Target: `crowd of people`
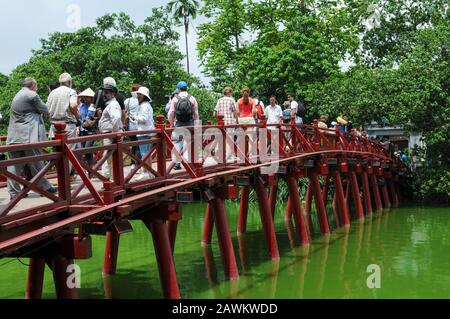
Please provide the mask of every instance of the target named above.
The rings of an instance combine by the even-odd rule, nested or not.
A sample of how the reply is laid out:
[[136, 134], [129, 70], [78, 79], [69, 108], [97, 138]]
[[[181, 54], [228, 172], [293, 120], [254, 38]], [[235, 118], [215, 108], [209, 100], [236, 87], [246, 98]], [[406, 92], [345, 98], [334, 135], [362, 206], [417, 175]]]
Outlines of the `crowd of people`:
[[[16, 95], [12, 101], [7, 140], [7, 145], [39, 142], [47, 140], [44, 122], [44, 118], [48, 117], [51, 123], [63, 121], [66, 125], [65, 130], [69, 138], [121, 132], [125, 130], [138, 132], [128, 138], [133, 141], [151, 139], [149, 131], [155, 128], [151, 96], [148, 88], [139, 84], [132, 84], [130, 92], [130, 97], [126, 99], [119, 93], [115, 79], [108, 77], [103, 80], [103, 84], [97, 92], [89, 88], [77, 93], [73, 88], [73, 81], [70, 74], [64, 73], [60, 75], [58, 83], [51, 85], [47, 103], [43, 102], [37, 93], [38, 84], [34, 78], [27, 78], [23, 81], [22, 88]], [[289, 93], [287, 101], [280, 106], [275, 95], [271, 95], [267, 107], [261, 100], [258, 93], [251, 94], [249, 87], [242, 88], [239, 99], [235, 100], [231, 86], [223, 89], [223, 96], [217, 102], [213, 116], [223, 115], [225, 125], [258, 124], [264, 115], [270, 130], [275, 128], [272, 124], [290, 123], [293, 118], [296, 124], [305, 124], [306, 108], [296, 97], [296, 93]], [[192, 126], [200, 120], [198, 100], [188, 92], [188, 86], [185, 81], [178, 82], [177, 88], [167, 99], [166, 109], [168, 121], [172, 127], [181, 127]], [[31, 179], [45, 167], [43, 161], [10, 166], [7, 170], [17, 176], [25, 174]], [[135, 159], [147, 161], [150, 150], [150, 144], [141, 144], [130, 149], [133, 156], [132, 165], [137, 165]], [[341, 132], [352, 131], [351, 122], [346, 116], [341, 116], [331, 123], [330, 128], [338, 127]], [[13, 151], [8, 153], [9, 159], [39, 155], [37, 150]], [[8, 191], [12, 199], [21, 191], [21, 186], [14, 180], [8, 178]], [[50, 193], [57, 193], [56, 189], [46, 178], [41, 178], [38, 186]], [[102, 165], [102, 175], [111, 179], [111, 157]], [[94, 139], [85, 142], [71, 144], [70, 149], [87, 148], [94, 146]], [[141, 167], [137, 180], [152, 178], [153, 174]], [[328, 116], [317, 117], [320, 128], [329, 128], [327, 124]], [[94, 163], [94, 154], [85, 154], [85, 160], [91, 167]], [[55, 126], [52, 123], [47, 139], [55, 139]], [[175, 146], [180, 151], [183, 146], [183, 139], [175, 138]], [[70, 166], [71, 182], [77, 179], [76, 171]], [[103, 145], [110, 145], [114, 141], [110, 138], [103, 138]], [[178, 170], [182, 167], [178, 161], [173, 169]]]

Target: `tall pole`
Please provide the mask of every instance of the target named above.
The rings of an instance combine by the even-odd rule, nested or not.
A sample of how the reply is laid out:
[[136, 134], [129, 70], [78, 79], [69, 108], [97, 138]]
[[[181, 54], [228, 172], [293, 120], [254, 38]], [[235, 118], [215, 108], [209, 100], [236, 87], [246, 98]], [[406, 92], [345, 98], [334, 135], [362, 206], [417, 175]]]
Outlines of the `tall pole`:
[[186, 49], [187, 67], [187, 71], [189, 75], [190, 73], [190, 68], [189, 55], [188, 38], [189, 19], [187, 14], [185, 12], [184, 16], [185, 34]]

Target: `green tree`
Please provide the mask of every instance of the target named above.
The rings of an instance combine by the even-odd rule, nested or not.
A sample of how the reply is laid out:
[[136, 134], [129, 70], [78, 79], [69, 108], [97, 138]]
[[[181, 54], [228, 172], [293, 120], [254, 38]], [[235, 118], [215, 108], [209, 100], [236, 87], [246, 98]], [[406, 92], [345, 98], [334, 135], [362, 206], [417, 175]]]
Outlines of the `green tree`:
[[196, 18], [199, 5], [198, 1], [194, 0], [171, 0], [168, 5], [168, 7], [174, 14], [175, 19], [179, 22], [183, 21], [183, 23], [185, 30], [186, 55], [187, 61], [187, 71], [189, 75], [190, 73], [189, 53], [188, 36], [190, 19], [191, 17], [194, 19]]
[[5, 74], [0, 73], [0, 87], [1, 87], [5, 86], [8, 80], [8, 76], [4, 75]]
[[199, 26], [200, 34], [198, 49], [202, 65], [206, 74], [213, 78], [212, 85], [217, 92], [227, 84], [237, 88], [245, 84], [261, 93], [265, 98], [274, 93], [284, 97], [289, 91], [296, 90], [305, 96], [313, 83], [323, 80], [339, 70], [339, 61], [343, 59], [349, 51], [354, 51], [359, 44], [355, 28], [340, 29], [345, 20], [344, 10], [336, 4], [307, 1], [298, 2], [267, 0], [258, 1], [234, 0], [230, 1], [218, 0], [207, 0], [201, 11], [210, 21]]
[[448, 23], [448, 0], [346, 0], [347, 11], [351, 13], [350, 20], [360, 24], [361, 47], [358, 53], [352, 57], [357, 61], [360, 61], [372, 67], [395, 64], [407, 56], [408, 52], [420, 41], [419, 36], [421, 30], [434, 27], [442, 23]]

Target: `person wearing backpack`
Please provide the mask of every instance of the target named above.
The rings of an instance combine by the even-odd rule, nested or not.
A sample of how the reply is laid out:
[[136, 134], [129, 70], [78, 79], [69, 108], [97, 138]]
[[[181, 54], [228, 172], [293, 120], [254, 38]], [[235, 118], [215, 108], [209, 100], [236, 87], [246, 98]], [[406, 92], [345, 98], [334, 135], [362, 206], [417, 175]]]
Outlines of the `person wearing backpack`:
[[[196, 99], [191, 95], [187, 91], [188, 87], [186, 81], [180, 81], [177, 86], [179, 91], [178, 96], [175, 96], [172, 100], [171, 106], [168, 117], [169, 122], [172, 127], [183, 127], [194, 126], [195, 122], [199, 120], [198, 103]], [[178, 151], [182, 150], [184, 142], [181, 138], [177, 138], [175, 144]], [[181, 168], [181, 164], [177, 162], [174, 169], [179, 171]]]
[[301, 102], [296, 100], [296, 95], [295, 93], [291, 93], [288, 95], [288, 99], [290, 103], [291, 113], [292, 116], [295, 117], [295, 123], [298, 124], [303, 124], [306, 114], [306, 109]]

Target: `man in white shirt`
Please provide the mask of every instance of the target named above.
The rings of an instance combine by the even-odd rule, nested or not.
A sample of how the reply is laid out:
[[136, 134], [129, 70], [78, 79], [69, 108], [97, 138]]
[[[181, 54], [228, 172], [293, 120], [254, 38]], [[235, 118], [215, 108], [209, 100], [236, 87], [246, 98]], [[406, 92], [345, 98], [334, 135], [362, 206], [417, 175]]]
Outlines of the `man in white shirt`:
[[[281, 107], [277, 104], [276, 98], [273, 94], [270, 98], [270, 104], [266, 107], [264, 112], [267, 120], [267, 124], [280, 124], [282, 120], [282, 111]], [[269, 126], [268, 128], [273, 130], [277, 128], [274, 126]]]
[[[117, 92], [117, 88], [110, 85], [103, 86], [103, 95], [105, 99], [105, 103], [106, 107], [103, 111], [99, 123], [99, 130], [101, 134], [111, 133], [122, 132], [123, 128], [122, 119], [122, 111], [120, 105], [116, 99]], [[112, 159], [110, 156], [107, 161], [103, 164], [102, 169], [102, 174], [107, 178], [111, 178], [111, 171]], [[111, 139], [104, 139], [103, 142], [104, 145], [111, 145], [114, 141]], [[105, 154], [107, 153], [105, 150]]]
[[[51, 122], [62, 121], [66, 123], [66, 130], [69, 138], [73, 138], [77, 136], [77, 123], [79, 118], [78, 105], [78, 97], [76, 91], [72, 89], [72, 79], [71, 75], [67, 73], [63, 73], [59, 78], [60, 87], [54, 90], [49, 94], [47, 104], [49, 111]], [[54, 138], [54, 128], [52, 124], [49, 134], [49, 138]], [[76, 147], [72, 144], [71, 148]]]
[[[66, 126], [65, 130], [69, 139], [72, 138], [76, 138], [78, 134], [77, 126], [80, 115], [78, 108], [78, 96], [76, 91], [72, 89], [73, 82], [71, 75], [67, 73], [60, 74], [59, 80], [60, 86], [51, 92], [48, 97], [47, 104], [49, 111], [51, 122], [65, 122]], [[69, 165], [70, 169], [70, 178], [71, 182], [75, 181], [76, 179], [75, 171], [71, 165]], [[55, 130], [52, 123], [49, 133], [49, 138], [52, 139], [55, 137]], [[70, 145], [70, 149], [75, 150], [79, 144], [75, 143]]]
[[299, 105], [297, 101], [294, 99], [296, 99], [296, 95], [295, 93], [291, 93], [288, 95], [288, 99], [290, 103], [291, 112], [291, 116], [295, 117], [295, 123], [298, 124], [303, 124], [303, 119], [300, 115], [299, 117]]
[[272, 138], [277, 138], [278, 135], [274, 135], [278, 129], [279, 128], [273, 125], [276, 124], [280, 124], [282, 123], [282, 119], [283, 113], [282, 109], [277, 103], [276, 97], [273, 94], [270, 98], [270, 104], [265, 108], [264, 113], [266, 117], [267, 122], [265, 122], [269, 125], [268, 128], [272, 133], [272, 137], [269, 141], [269, 146], [270, 154], [274, 154], [274, 151], [272, 149]]

